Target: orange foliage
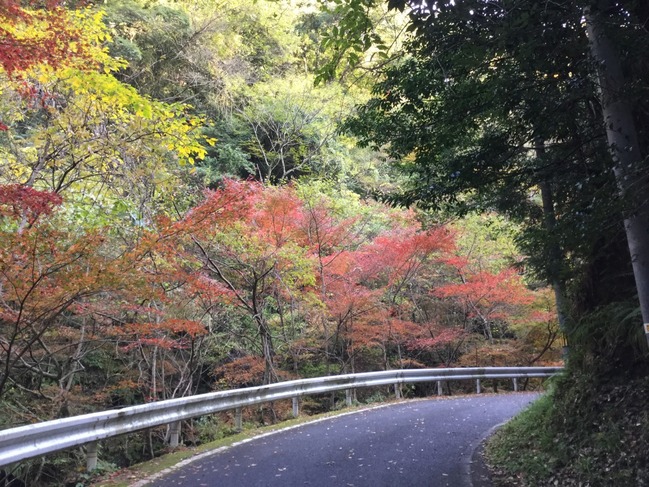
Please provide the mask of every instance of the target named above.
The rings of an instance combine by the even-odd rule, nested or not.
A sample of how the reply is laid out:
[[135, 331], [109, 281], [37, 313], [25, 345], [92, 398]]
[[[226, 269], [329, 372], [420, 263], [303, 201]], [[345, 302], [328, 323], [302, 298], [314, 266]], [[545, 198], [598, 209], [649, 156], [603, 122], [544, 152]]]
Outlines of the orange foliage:
[[313, 255], [320, 259], [326, 258], [329, 262], [336, 260], [337, 254], [346, 248], [350, 248], [357, 243], [358, 237], [354, 230], [354, 226], [358, 221], [359, 217], [343, 218], [334, 218], [326, 200], [322, 197], [319, 201], [305, 203], [303, 207], [303, 217], [299, 225], [301, 234], [300, 243], [308, 248]]
[[[82, 304], [92, 297], [108, 291], [128, 288], [129, 272], [133, 265], [120, 257], [109, 259], [101, 251], [105, 238], [97, 232], [83, 234], [71, 233], [59, 228], [49, 217], [54, 215], [54, 209], [60, 202], [60, 198], [28, 188], [11, 187], [0, 187], [0, 213], [3, 219], [0, 231], [0, 335], [1, 358], [3, 371], [0, 375], [0, 396], [6, 386], [14, 367], [21, 363], [28, 357], [32, 360], [39, 360], [50, 352], [42, 341], [44, 336], [52, 331], [65, 313], [75, 312], [79, 316], [87, 315], [90, 309]], [[12, 195], [14, 200], [10, 201], [7, 195]]]
[[223, 181], [223, 187], [214, 191], [206, 190], [204, 201], [190, 210], [180, 222], [169, 223], [165, 229], [165, 221], [160, 220], [161, 233], [168, 238], [177, 235], [187, 235], [196, 232], [203, 233], [224, 225], [229, 225], [237, 221], [246, 220], [252, 212], [255, 202], [260, 200], [263, 188], [260, 184], [251, 182], [244, 182], [227, 179]]
[[264, 376], [265, 366], [263, 358], [251, 355], [239, 358], [217, 368], [215, 373], [222, 378], [218, 382], [225, 388], [236, 388], [249, 387], [262, 384]]
[[506, 319], [511, 316], [511, 308], [531, 305], [535, 299], [533, 293], [524, 286], [520, 277], [514, 269], [506, 269], [498, 273], [483, 272], [471, 273], [466, 268], [458, 270], [461, 282], [445, 284], [434, 290], [433, 294], [439, 297], [456, 299], [465, 305], [470, 316], [493, 320], [500, 319]]
[[289, 241], [295, 241], [300, 233], [300, 226], [305, 217], [302, 204], [291, 186], [267, 188], [263, 193], [261, 200], [257, 202], [255, 210], [249, 223], [256, 228], [256, 232], [261, 239], [272, 243], [274, 247], [280, 248]]
[[191, 341], [208, 333], [204, 325], [196, 321], [170, 318], [159, 322], [147, 323], [132, 323], [125, 325], [114, 331], [115, 334], [120, 335], [132, 342], [123, 349], [127, 351], [137, 346], [153, 346], [169, 350], [187, 348]]
[[456, 343], [465, 339], [467, 335], [465, 331], [459, 328], [441, 328], [434, 336], [414, 339], [408, 342], [408, 347], [413, 350], [424, 350], [447, 346], [456, 344]]
[[454, 236], [443, 227], [426, 232], [418, 231], [415, 225], [405, 227], [397, 227], [377, 237], [371, 242], [355, 251], [342, 251], [323, 259], [324, 267], [325, 293], [323, 297], [329, 319], [337, 323], [337, 336], [346, 339], [347, 354], [352, 357], [359, 349], [377, 347], [384, 349], [390, 344], [407, 343], [422, 336], [426, 330], [419, 324], [403, 317], [408, 314], [403, 303], [403, 292], [420, 279], [424, 270], [439, 264], [439, 260], [454, 247]]

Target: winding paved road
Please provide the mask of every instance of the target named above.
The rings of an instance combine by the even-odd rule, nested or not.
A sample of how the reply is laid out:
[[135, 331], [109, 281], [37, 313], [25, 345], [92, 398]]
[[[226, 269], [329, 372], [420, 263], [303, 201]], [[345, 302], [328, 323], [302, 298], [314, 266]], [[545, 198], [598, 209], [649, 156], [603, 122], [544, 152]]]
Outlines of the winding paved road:
[[307, 486], [314, 487], [350, 486], [471, 487], [470, 469], [472, 454], [481, 441], [493, 427], [507, 420], [533, 401], [537, 394], [520, 393], [411, 401], [358, 412], [303, 425], [258, 438], [201, 458], [145, 485], [152, 487], [186, 486], [191, 487]]

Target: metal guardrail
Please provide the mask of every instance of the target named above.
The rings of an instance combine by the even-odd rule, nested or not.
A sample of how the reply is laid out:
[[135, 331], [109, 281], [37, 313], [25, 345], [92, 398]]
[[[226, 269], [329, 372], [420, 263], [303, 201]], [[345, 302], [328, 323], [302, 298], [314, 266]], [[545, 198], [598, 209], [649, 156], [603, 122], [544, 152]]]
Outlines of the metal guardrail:
[[104, 439], [160, 425], [170, 425], [169, 446], [177, 446], [181, 421], [226, 410], [236, 409], [236, 422], [240, 427], [242, 407], [289, 398], [293, 398], [293, 415], [298, 415], [298, 396], [346, 390], [347, 405], [351, 405], [352, 389], [384, 385], [438, 381], [438, 394], [441, 394], [441, 382], [452, 380], [476, 380], [477, 392], [480, 393], [480, 379], [513, 379], [517, 391], [517, 378], [549, 377], [559, 372], [562, 367], [493, 367], [486, 368], [405, 369], [322, 377], [281, 382], [263, 386], [216, 392], [167, 400], [33, 424], [0, 431], [0, 466], [86, 444], [88, 470], [95, 469], [97, 461], [97, 441]]

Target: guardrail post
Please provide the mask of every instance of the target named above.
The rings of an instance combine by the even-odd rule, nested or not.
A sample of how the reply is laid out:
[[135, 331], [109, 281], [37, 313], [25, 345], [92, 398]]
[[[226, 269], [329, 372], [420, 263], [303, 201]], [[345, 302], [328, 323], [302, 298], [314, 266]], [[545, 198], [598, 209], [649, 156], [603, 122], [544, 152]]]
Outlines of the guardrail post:
[[297, 418], [299, 415], [299, 402], [298, 397], [293, 397], [292, 400], [292, 414], [294, 418]]
[[352, 398], [353, 396], [352, 389], [347, 389], [345, 390], [346, 398], [346, 405], [347, 407], [351, 407], [352, 405]]
[[235, 430], [238, 432], [242, 431], [242, 408], [240, 407], [235, 409]]
[[476, 379], [476, 388], [477, 394], [480, 394], [481, 392], [481, 384], [480, 379]]
[[178, 447], [181, 429], [181, 421], [177, 421], [170, 424], [169, 429], [170, 427], [169, 434], [169, 445], [172, 449]]
[[96, 469], [98, 460], [98, 443], [96, 442], [86, 443], [86, 471], [90, 472]]
[[397, 399], [401, 399], [402, 395], [401, 394], [400, 385], [399, 383], [395, 383], [394, 385], [395, 397]]
[[437, 394], [438, 396], [442, 396], [443, 394], [442, 381], [437, 381]]
[[518, 382], [517, 378], [513, 378], [513, 384], [514, 392], [518, 392]]

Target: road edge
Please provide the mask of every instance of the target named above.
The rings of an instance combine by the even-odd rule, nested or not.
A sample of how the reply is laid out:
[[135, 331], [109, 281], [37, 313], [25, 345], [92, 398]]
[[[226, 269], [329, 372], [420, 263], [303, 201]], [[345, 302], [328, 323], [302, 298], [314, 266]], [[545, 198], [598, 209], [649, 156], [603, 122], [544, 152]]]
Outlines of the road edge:
[[482, 437], [477, 446], [473, 450], [469, 464], [469, 481], [470, 487], [493, 487], [492, 475], [484, 459], [484, 451], [486, 443], [489, 439], [499, 428], [503, 426], [507, 422], [504, 422], [491, 428], [483, 438]]
[[[467, 476], [469, 483], [469, 487], [493, 487], [493, 477], [484, 459], [484, 451], [488, 440], [497, 430], [513, 419], [512, 417], [503, 422], [492, 427], [482, 436], [475, 446], [467, 463]], [[540, 396], [538, 392], [528, 391], [524, 393]]]

